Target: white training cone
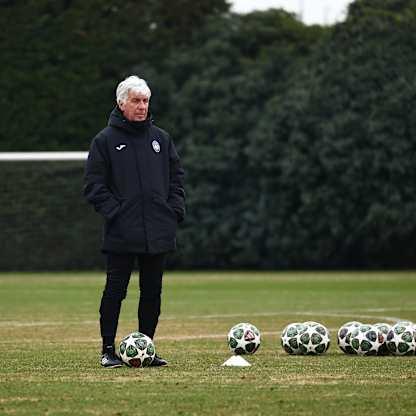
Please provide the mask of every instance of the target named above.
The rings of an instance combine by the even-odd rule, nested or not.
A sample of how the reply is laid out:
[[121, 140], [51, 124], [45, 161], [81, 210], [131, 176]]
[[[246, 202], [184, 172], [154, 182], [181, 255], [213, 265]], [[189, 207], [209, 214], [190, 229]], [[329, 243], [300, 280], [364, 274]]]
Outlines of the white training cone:
[[236, 355], [231, 357], [222, 364], [222, 366], [240, 367], [244, 367], [251, 366], [251, 364], [244, 359], [244, 358], [239, 355]]

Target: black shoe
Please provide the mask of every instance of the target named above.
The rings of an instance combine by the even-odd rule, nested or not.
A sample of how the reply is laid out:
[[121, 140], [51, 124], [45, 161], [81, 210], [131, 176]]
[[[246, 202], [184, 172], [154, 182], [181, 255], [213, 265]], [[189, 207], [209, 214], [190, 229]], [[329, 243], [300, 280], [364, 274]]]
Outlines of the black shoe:
[[168, 362], [164, 359], [160, 357], [157, 355], [156, 354], [150, 366], [156, 366], [156, 367], [160, 366], [164, 366], [168, 365]]
[[109, 368], [113, 368], [122, 367], [123, 363], [115, 353], [115, 351], [114, 347], [107, 347], [105, 351], [103, 351], [100, 362], [102, 367]]

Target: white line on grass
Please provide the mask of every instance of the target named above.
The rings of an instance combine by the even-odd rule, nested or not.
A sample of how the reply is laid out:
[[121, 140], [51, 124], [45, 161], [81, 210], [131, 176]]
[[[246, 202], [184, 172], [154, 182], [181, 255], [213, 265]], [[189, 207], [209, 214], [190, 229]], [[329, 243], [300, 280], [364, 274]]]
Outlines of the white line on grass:
[[[177, 341], [207, 339], [226, 339], [228, 335], [223, 333], [221, 334], [207, 334], [191, 335], [169, 336], [157, 336], [157, 340]], [[282, 331], [261, 331], [261, 336], [271, 336], [280, 335]], [[338, 327], [337, 329], [330, 328], [329, 331], [338, 331]]]
[[[249, 313], [250, 317], [269, 317], [285, 315], [308, 316], [317, 316], [315, 315], [334, 317], [348, 317], [356, 319], [360, 318], [371, 319], [380, 319], [389, 321], [396, 322], [402, 319], [397, 317], [385, 316], [372, 315], [356, 314], [349, 312], [342, 312], [336, 313], [321, 311], [286, 312], [279, 312], [253, 313]], [[180, 316], [169, 316], [160, 319], [168, 320], [189, 319], [209, 319], [232, 318], [240, 318], [248, 314], [238, 313], [240, 314], [224, 314], [202, 315], [192, 315], [184, 317]]]
[[[404, 318], [387, 316], [371, 315], [357, 313], [353, 313], [349, 311], [332, 313], [334, 312], [320, 311], [307, 311], [297, 312], [291, 311], [287, 312], [283, 311], [277, 312], [249, 313], [250, 319], [253, 317], [269, 317], [286, 315], [305, 316], [317, 316], [340, 317], [344, 317], [354, 319], [358, 319], [362, 318], [396, 322]], [[51, 326], [74, 325], [86, 325], [97, 324], [98, 320], [68, 321], [33, 321], [29, 322], [15, 321], [9, 321], [5, 320], [0, 322], [0, 327], [34, 327]], [[238, 314], [215, 314], [209, 315], [169, 316], [161, 317], [161, 320], [180, 320], [213, 319], [236, 318], [241, 318], [249, 314], [240, 313]], [[391, 309], [383, 309], [366, 309], [362, 311], [368, 312], [372, 311], [385, 312]]]
[[[206, 334], [184, 335], [162, 335], [156, 337], [156, 342], [161, 341], [190, 341], [194, 340], [215, 339], [227, 339], [227, 333], [223, 333], [221, 334]], [[69, 338], [68, 341], [72, 344], [77, 344], [100, 343], [102, 338], [91, 337], [85, 338]], [[261, 331], [261, 336], [281, 336], [281, 331]], [[60, 344], [59, 340], [54, 341], [42, 340], [37, 343], [51, 345]], [[16, 340], [0, 340], [0, 345], [9, 344], [14, 344]], [[338, 328], [328, 328], [329, 332], [337, 334]], [[33, 343], [28, 339], [21, 342], [28, 342]]]

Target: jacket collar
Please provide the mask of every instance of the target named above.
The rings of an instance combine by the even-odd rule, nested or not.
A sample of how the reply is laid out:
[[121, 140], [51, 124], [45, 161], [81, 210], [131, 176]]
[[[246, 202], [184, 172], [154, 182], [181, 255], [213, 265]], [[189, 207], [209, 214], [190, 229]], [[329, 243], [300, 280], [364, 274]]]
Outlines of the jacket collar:
[[138, 121], [136, 122], [127, 120], [118, 106], [116, 106], [112, 111], [109, 117], [108, 124], [110, 126], [116, 127], [127, 131], [132, 134], [136, 134], [141, 133], [150, 127], [151, 127], [153, 121], [150, 112], [148, 115], [147, 119], [143, 121]]

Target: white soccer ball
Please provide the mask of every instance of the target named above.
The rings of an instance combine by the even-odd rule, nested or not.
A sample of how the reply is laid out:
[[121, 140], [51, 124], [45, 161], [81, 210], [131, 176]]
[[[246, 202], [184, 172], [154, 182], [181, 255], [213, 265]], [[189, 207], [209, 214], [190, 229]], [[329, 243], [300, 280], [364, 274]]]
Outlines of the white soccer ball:
[[339, 329], [337, 335], [337, 342], [339, 347], [344, 353], [351, 354], [356, 354], [356, 351], [351, 347], [350, 342], [350, 340], [351, 332], [356, 328], [363, 324], [362, 323], [357, 321], [351, 321], [342, 325]]
[[300, 348], [299, 343], [300, 345], [299, 339], [300, 335], [307, 331], [307, 326], [301, 323], [295, 322], [297, 323], [291, 323], [286, 326], [283, 330], [281, 336], [281, 344], [284, 350], [289, 354], [293, 354], [295, 355], [300, 354]]
[[416, 330], [415, 326], [412, 322], [408, 321], [400, 321], [392, 326], [387, 335], [387, 342], [386, 340], [387, 347], [391, 354], [396, 355], [414, 355], [416, 348]]
[[319, 322], [313, 321], [306, 321], [302, 323], [304, 324], [303, 325], [314, 327], [321, 325]]
[[257, 351], [260, 346], [261, 340], [261, 336], [259, 330], [253, 325], [249, 323], [239, 323], [231, 328], [228, 334], [228, 345], [231, 351], [236, 355], [253, 354]]
[[305, 355], [319, 355], [325, 353], [328, 349], [330, 345], [330, 335], [328, 330], [325, 326], [320, 323], [314, 322], [309, 321], [302, 324], [306, 327], [306, 331], [299, 335], [299, 350], [300, 354]]
[[142, 333], [138, 332], [133, 332], [122, 339], [120, 343], [119, 349], [120, 357], [125, 364], [130, 367], [144, 367], [149, 366], [152, 362], [155, 356], [155, 348], [152, 339]]
[[350, 344], [354, 351], [359, 355], [363, 355], [367, 356], [372, 355], [377, 355], [380, 347], [385, 341], [385, 337], [381, 331], [373, 325], [369, 324], [363, 324], [353, 330], [351, 334], [350, 340]]
[[373, 325], [383, 334], [384, 341], [379, 347], [377, 355], [389, 355], [390, 353], [387, 346], [387, 337], [389, 330], [390, 332], [391, 327], [389, 324], [380, 322]]

